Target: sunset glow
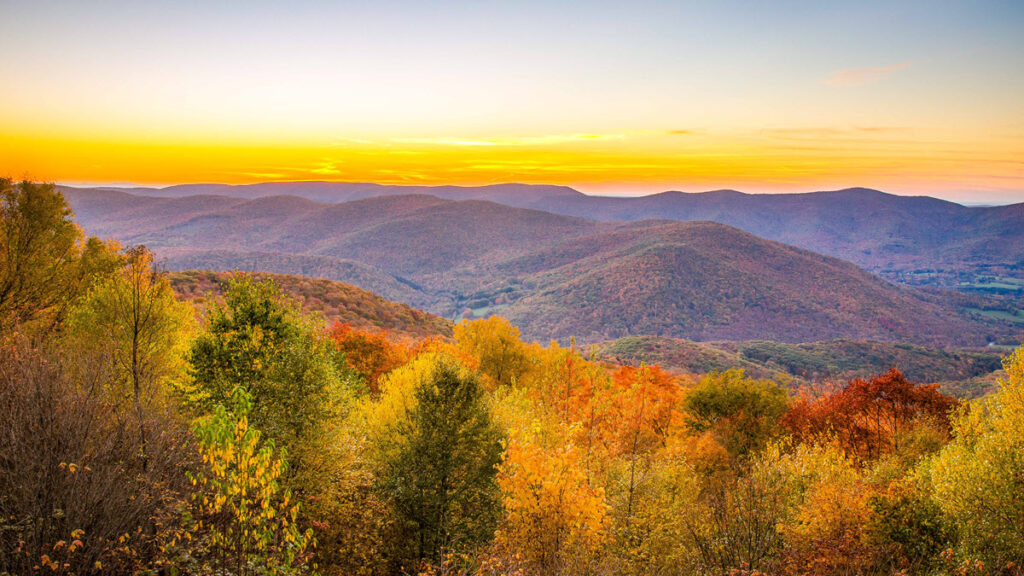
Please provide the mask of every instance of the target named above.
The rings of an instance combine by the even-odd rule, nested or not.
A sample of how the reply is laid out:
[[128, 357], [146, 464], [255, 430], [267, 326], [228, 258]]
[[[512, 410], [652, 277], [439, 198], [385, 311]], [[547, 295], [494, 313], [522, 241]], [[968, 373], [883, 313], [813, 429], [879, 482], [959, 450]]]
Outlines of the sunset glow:
[[596, 3], [419, 4], [250, 3], [244, 12], [200, 2], [165, 5], [5, 2], [0, 27], [0, 74], [7, 89], [0, 112], [0, 174], [69, 183], [122, 183], [160, 185], [190, 182], [242, 183], [281, 180], [327, 180], [425, 184], [546, 183], [570, 185], [588, 193], [629, 194], [733, 188], [751, 192], [795, 192], [858, 186], [972, 202], [1024, 202], [1024, 11], [1017, 2], [883, 3], [792, 5], [788, 11], [739, 2], [689, 5], [651, 2], [628, 6]]

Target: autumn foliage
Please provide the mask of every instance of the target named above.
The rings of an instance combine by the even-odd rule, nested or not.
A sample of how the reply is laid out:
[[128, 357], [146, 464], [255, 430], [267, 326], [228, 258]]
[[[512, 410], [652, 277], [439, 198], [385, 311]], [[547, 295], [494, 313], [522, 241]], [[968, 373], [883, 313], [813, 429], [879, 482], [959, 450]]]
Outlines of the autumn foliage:
[[[998, 393], [965, 404], [931, 386], [908, 381], [896, 368], [872, 378], [850, 380], [825, 393], [791, 392], [781, 383], [735, 370], [698, 375], [674, 375], [654, 365], [629, 366], [599, 362], [574, 345], [526, 343], [509, 321], [496, 317], [456, 325], [453, 339], [420, 340], [342, 323], [327, 328], [268, 280], [235, 274], [200, 313], [172, 296], [167, 278], [142, 246], [125, 250], [84, 240], [59, 197], [45, 187], [16, 190], [2, 180], [6, 218], [37, 218], [38, 222], [4, 222], [6, 238], [36, 226], [55, 228], [27, 253], [45, 273], [24, 275], [0, 299], [0, 384], [0, 574], [397, 575], [531, 576], [678, 575], [1021, 575], [1024, 555], [1024, 348], [1008, 358]], [[49, 213], [36, 217], [20, 201]]]

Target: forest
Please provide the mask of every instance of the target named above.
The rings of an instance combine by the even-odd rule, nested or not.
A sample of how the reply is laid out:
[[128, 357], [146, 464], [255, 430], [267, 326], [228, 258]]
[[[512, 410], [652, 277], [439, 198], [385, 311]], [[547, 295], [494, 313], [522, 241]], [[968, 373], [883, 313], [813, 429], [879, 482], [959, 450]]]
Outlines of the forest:
[[0, 574], [391, 575], [535, 576], [545, 575], [940, 575], [1024, 575], [1024, 346], [1004, 359], [1005, 376], [994, 393], [967, 402], [906, 378], [897, 369], [824, 387], [796, 386], [734, 370], [681, 377], [654, 365], [629, 366], [598, 360], [590, 349], [523, 341], [516, 327], [499, 317], [460, 322], [451, 337], [417, 337], [343, 323], [328, 324], [282, 292], [272, 278], [235, 274], [217, 295], [193, 302], [175, 297], [169, 275], [145, 246], [125, 246], [84, 235], [61, 193], [50, 184], [0, 181]]

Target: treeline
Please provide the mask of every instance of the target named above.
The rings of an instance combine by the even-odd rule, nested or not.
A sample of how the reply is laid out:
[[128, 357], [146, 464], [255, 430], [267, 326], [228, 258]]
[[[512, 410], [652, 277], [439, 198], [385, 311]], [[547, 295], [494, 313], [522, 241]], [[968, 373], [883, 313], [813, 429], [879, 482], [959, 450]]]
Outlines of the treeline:
[[0, 574], [398, 574], [497, 575], [1020, 574], [1024, 552], [1024, 348], [1006, 360], [1007, 377], [996, 394], [965, 404], [893, 371], [819, 393], [791, 393], [772, 380], [749, 378], [737, 369], [692, 379], [673, 377], [656, 366], [626, 367], [599, 362], [573, 348], [522, 342], [516, 328], [497, 318], [459, 324], [452, 339], [411, 341], [338, 323], [328, 328], [280, 293], [274, 282], [238, 275], [202, 314], [177, 299], [148, 251], [85, 238], [52, 185], [0, 182]]

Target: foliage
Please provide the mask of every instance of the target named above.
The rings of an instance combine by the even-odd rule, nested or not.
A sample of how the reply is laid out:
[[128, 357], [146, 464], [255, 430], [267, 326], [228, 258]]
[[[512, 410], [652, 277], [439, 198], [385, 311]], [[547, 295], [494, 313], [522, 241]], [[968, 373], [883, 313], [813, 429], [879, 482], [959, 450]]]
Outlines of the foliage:
[[733, 457], [743, 457], [761, 445], [775, 433], [778, 420], [784, 415], [788, 407], [788, 397], [786, 391], [773, 381], [748, 379], [742, 370], [730, 370], [722, 373], [713, 373], [703, 377], [697, 385], [687, 393], [685, 404], [688, 427], [695, 432], [711, 434]]
[[47, 331], [59, 325], [68, 311], [87, 290], [94, 280], [108, 275], [118, 264], [114, 248], [94, 238], [85, 239], [81, 230], [72, 220], [72, 213], [63, 196], [53, 185], [23, 181], [18, 183], [0, 177], [0, 335], [17, 327], [22, 331]]
[[958, 414], [953, 423], [953, 440], [931, 459], [922, 464], [921, 473], [944, 517], [951, 523], [959, 537], [958, 555], [971, 563], [980, 562], [992, 570], [998, 570], [1010, 563], [1020, 567], [1024, 558], [1024, 539], [1021, 530], [1024, 523], [1024, 381], [1024, 346], [1005, 361], [1007, 375], [998, 392], [991, 397], [974, 401]]
[[272, 281], [256, 281], [246, 276], [239, 276], [232, 279], [225, 293], [224, 303], [216, 303], [208, 312], [205, 331], [196, 338], [188, 354], [189, 370], [194, 385], [184, 391], [187, 401], [205, 411], [229, 402], [234, 389], [241, 386], [252, 398], [251, 423], [264, 434], [289, 449], [299, 470], [306, 467], [306, 449], [317, 446], [327, 427], [341, 416], [353, 392], [354, 378], [345, 370], [341, 370], [341, 360], [298, 309], [282, 297]]
[[479, 370], [493, 386], [511, 385], [523, 377], [529, 367], [529, 363], [526, 348], [519, 338], [519, 330], [503, 318], [495, 316], [487, 319], [472, 321], [465, 320], [455, 326], [455, 337], [461, 350], [479, 361]]
[[[392, 302], [379, 296], [382, 292], [364, 283], [356, 284], [375, 290], [370, 292], [354, 285], [325, 279], [332, 275], [317, 271], [326, 278], [313, 278], [305, 276], [286, 274], [252, 273], [253, 277], [260, 281], [272, 281], [286, 294], [300, 303], [303, 310], [321, 315], [329, 326], [335, 323], [347, 324], [358, 330], [379, 329], [404, 338], [452, 337], [452, 325], [450, 321], [397, 302], [408, 301], [408, 295], [398, 294], [389, 297]], [[231, 277], [231, 273], [202, 270], [186, 270], [170, 274], [172, 286], [180, 298], [203, 305], [212, 297], [221, 296]], [[239, 264], [222, 269], [246, 268]]]
[[524, 390], [506, 390], [500, 397], [499, 419], [510, 435], [497, 480], [502, 494], [503, 518], [490, 559], [496, 567], [521, 570], [531, 574], [578, 573], [593, 565], [607, 535], [609, 507], [605, 500], [603, 488], [593, 478], [586, 447], [573, 441], [573, 429], [561, 420], [560, 413], [544, 413], [543, 408], [534, 406]]
[[379, 383], [384, 374], [408, 362], [412, 355], [410, 347], [392, 341], [384, 331], [361, 330], [346, 324], [337, 323], [331, 328], [329, 336], [337, 351], [344, 355], [344, 360], [347, 366], [361, 377], [373, 395], [379, 393], [380, 387]]
[[292, 502], [292, 494], [280, 484], [286, 467], [284, 451], [276, 451], [273, 441], [261, 442], [261, 433], [249, 425], [248, 416], [252, 409], [252, 400], [241, 387], [233, 392], [231, 412], [219, 404], [212, 414], [195, 423], [194, 430], [204, 466], [203, 471], [188, 476], [197, 490], [192, 496], [192, 509], [188, 517], [195, 522], [171, 542], [172, 549], [185, 539], [180, 561], [193, 573], [212, 574], [227, 573], [240, 576], [262, 574], [286, 575], [309, 573], [307, 562], [315, 542], [312, 530], [301, 531], [298, 526], [299, 504]]
[[75, 574], [99, 573], [135, 574], [160, 564], [159, 534], [177, 527], [176, 509], [187, 495], [186, 473], [195, 463], [187, 444], [187, 432], [173, 414], [163, 408], [145, 412], [143, 422], [150, 433], [146, 440], [146, 464], [141, 457], [143, 446], [133, 414], [125, 407], [111, 401], [100, 389], [112, 379], [109, 363], [65, 350], [32, 350], [22, 337], [0, 342], [0, 482], [0, 574], [29, 574], [42, 568], [48, 573]]
[[842, 446], [852, 454], [864, 459], [876, 459], [883, 455], [898, 452], [908, 447], [908, 441], [913, 439], [913, 430], [928, 427], [948, 436], [950, 411], [958, 404], [956, 400], [939, 392], [936, 385], [921, 385], [908, 381], [896, 368], [868, 380], [854, 379], [838, 392], [816, 399], [805, 397], [799, 399], [785, 419], [785, 424], [797, 438], [808, 439], [834, 434]]
[[[266, 281], [237, 276], [222, 294], [202, 302], [203, 325], [192, 346], [190, 309], [177, 301], [144, 246], [118, 255], [101, 243], [83, 241], [58, 194], [44, 186], [5, 183], [3, 235], [18, 240], [29, 229], [33, 248], [2, 264], [17, 275], [0, 336], [0, 574], [301, 574], [384, 576], [396, 574], [505, 576], [911, 574], [1021, 574], [1024, 483], [1024, 348], [1006, 363], [1006, 379], [996, 395], [961, 406], [932, 386], [919, 386], [893, 371], [791, 402], [772, 372], [726, 371], [691, 380], [650, 365], [627, 367], [595, 361], [575, 348], [522, 342], [517, 329], [500, 318], [459, 324], [454, 343], [441, 339], [410, 341], [408, 333], [369, 330], [362, 321], [325, 330]], [[691, 265], [680, 230], [659, 224], [618, 230], [636, 259], [591, 260], [582, 296], [599, 301], [624, 284], [587, 282], [626, 271], [639, 290], [613, 294], [647, 310], [679, 297], [643, 267], [670, 263], [676, 272]], [[716, 350], [744, 365], [856, 369], [843, 354], [861, 348], [869, 371], [885, 346], [854, 344], [783, 346], [765, 343], [715, 344]], [[518, 261], [522, 269], [542, 269], [569, 253], [593, 254], [627, 245], [598, 238]], [[481, 288], [478, 293], [511, 310], [537, 277]], [[306, 303], [326, 309], [342, 301], [330, 284], [291, 278]], [[987, 357], [904, 350], [934, 370]], [[708, 283], [707, 289], [735, 302], [764, 297], [752, 284]], [[617, 316], [607, 330], [631, 329], [669, 318], [659, 312], [641, 319]], [[725, 317], [732, 308], [704, 309], [697, 299], [677, 303], [698, 316]], [[430, 256], [446, 266], [477, 249], [464, 241], [457, 250]], [[720, 227], [699, 226], [719, 241], [745, 243]], [[544, 272], [556, 286], [569, 268]], [[368, 300], [369, 310], [362, 320], [381, 317]], [[33, 258], [42, 269], [18, 269]]]
[[380, 404], [370, 409], [368, 417], [376, 419], [369, 426], [378, 466], [378, 487], [391, 506], [405, 541], [395, 554], [399, 562], [439, 561], [446, 552], [470, 550], [492, 538], [496, 522], [497, 487], [495, 477], [501, 454], [501, 434], [490, 417], [483, 388], [475, 376], [440, 355], [421, 359], [417, 369], [394, 374], [384, 386]]
[[150, 404], [162, 402], [171, 382], [180, 382], [184, 375], [183, 353], [193, 325], [193, 314], [190, 306], [175, 300], [166, 277], [154, 267], [152, 253], [142, 246], [126, 250], [122, 267], [114, 275], [98, 284], [72, 313], [69, 323], [69, 345], [90, 351], [110, 363], [113, 377], [104, 390], [113, 402], [125, 402], [133, 407], [145, 453], [146, 435], [143, 411], [153, 408]]

